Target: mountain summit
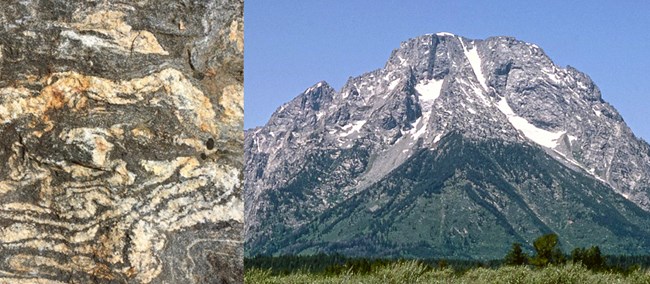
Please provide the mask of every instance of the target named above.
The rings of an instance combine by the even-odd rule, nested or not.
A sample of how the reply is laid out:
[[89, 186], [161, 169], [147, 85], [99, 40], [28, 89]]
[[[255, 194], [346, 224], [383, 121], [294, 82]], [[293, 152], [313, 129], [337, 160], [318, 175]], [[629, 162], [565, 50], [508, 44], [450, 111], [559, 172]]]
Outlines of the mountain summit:
[[650, 146], [635, 136], [615, 109], [601, 98], [600, 91], [588, 76], [571, 67], [558, 67], [538, 46], [508, 37], [493, 37], [483, 40], [474, 40], [447, 33], [420, 36], [402, 43], [391, 55], [385, 67], [351, 79], [337, 92], [325, 82], [317, 83], [277, 110], [266, 125], [245, 131], [245, 234], [247, 255], [297, 253], [339, 252], [351, 255], [480, 258], [502, 257], [514, 241], [529, 245], [538, 235], [553, 232], [558, 234], [563, 247], [598, 245], [607, 253], [647, 253], [650, 249]]

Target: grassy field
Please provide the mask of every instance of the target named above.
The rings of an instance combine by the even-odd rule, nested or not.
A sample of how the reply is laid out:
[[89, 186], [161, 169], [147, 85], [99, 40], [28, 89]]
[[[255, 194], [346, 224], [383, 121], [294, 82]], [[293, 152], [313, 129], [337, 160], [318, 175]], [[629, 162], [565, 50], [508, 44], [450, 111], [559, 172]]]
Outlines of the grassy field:
[[357, 274], [350, 272], [334, 275], [300, 272], [284, 275], [272, 275], [269, 270], [255, 269], [248, 269], [245, 273], [245, 283], [355, 283], [465, 283], [598, 283], [637, 283], [650, 284], [650, 270], [637, 270], [626, 274], [607, 272], [594, 272], [578, 264], [569, 263], [558, 266], [549, 266], [542, 269], [537, 269], [524, 266], [505, 266], [497, 269], [481, 268], [475, 268], [462, 273], [455, 272], [451, 268], [443, 269], [432, 269], [420, 263], [413, 261], [395, 263], [376, 269], [369, 273]]

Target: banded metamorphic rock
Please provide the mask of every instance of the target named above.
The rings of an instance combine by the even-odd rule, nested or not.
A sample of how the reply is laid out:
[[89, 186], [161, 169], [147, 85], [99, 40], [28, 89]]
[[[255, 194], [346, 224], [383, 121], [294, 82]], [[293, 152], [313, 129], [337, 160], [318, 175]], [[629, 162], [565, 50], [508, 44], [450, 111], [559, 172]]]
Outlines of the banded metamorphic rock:
[[0, 5], [0, 180], [0, 283], [243, 283], [242, 235], [243, 225], [242, 177], [243, 109], [243, 4], [241, 0], [157, 1], [105, 1], [30, 0], [24, 1], [3, 1]]
[[532, 240], [545, 233], [556, 232], [564, 249], [597, 245], [607, 254], [647, 254], [650, 248], [650, 145], [635, 136], [615, 109], [603, 100], [599, 90], [589, 77], [574, 68], [556, 66], [539, 46], [507, 37], [493, 37], [483, 40], [474, 40], [447, 33], [438, 33], [410, 39], [393, 51], [385, 67], [350, 79], [339, 92], [321, 81], [275, 111], [266, 126], [245, 131], [245, 237], [246, 255], [331, 252], [370, 256], [479, 258], [486, 259], [503, 257], [513, 241], [522, 243], [526, 249], [532, 250]]

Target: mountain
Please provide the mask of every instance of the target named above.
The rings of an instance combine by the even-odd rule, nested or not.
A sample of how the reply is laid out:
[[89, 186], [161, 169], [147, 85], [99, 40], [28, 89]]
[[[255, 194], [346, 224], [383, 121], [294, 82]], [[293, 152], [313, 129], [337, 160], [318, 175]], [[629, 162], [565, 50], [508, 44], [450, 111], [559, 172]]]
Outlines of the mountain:
[[563, 68], [555, 65], [540, 47], [509, 37], [493, 37], [483, 40], [474, 40], [447, 33], [419, 36], [402, 43], [392, 54], [384, 67], [351, 79], [337, 92], [325, 82], [317, 83], [277, 110], [265, 126], [245, 131], [245, 249], [247, 255], [332, 252], [363, 256], [448, 257], [481, 259], [503, 257], [512, 242], [521, 242], [530, 248], [532, 240], [544, 233], [556, 232], [564, 249], [598, 244], [605, 253], [640, 254], [650, 252], [650, 145], [635, 136], [618, 112], [602, 99], [599, 89], [587, 75], [569, 66]]

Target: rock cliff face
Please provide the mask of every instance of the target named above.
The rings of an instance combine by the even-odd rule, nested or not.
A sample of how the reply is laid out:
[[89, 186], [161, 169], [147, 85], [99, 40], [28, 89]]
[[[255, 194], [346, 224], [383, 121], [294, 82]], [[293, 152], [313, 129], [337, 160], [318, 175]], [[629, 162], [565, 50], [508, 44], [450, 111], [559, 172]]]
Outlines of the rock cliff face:
[[[557, 67], [538, 46], [507, 37], [473, 40], [446, 33], [438, 33], [408, 40], [392, 53], [385, 67], [350, 79], [338, 93], [322, 81], [276, 111], [265, 126], [245, 131], [245, 182], [246, 218], [245, 233], [247, 254], [345, 251], [350, 254], [403, 256], [416, 254], [426, 248], [438, 252], [436, 256], [501, 257], [512, 241], [531, 241], [537, 233], [557, 232], [566, 247], [601, 244], [612, 252], [638, 253], [647, 251], [649, 233], [642, 220], [650, 215], [650, 146], [635, 136], [614, 108], [602, 99], [600, 92], [588, 76], [571, 67]], [[466, 223], [449, 222], [443, 208], [458, 207]], [[633, 224], [634, 232], [613, 227], [613, 220]], [[462, 153], [455, 158], [468, 163], [452, 163], [448, 158], [451, 152]], [[522, 154], [520, 159], [504, 153], [503, 149]], [[489, 244], [497, 236], [505, 242], [498, 244]], [[636, 245], [627, 245], [622, 240], [628, 238]], [[445, 172], [450, 164], [457, 168]], [[533, 164], [542, 169], [530, 169]]]
[[0, 6], [0, 156], [0, 264], [0, 283], [242, 283], [242, 256], [243, 202], [241, 197], [243, 125], [243, 21], [241, 0], [167, 1], [107, 1], [30, 0], [24, 1], [4, 1]]

